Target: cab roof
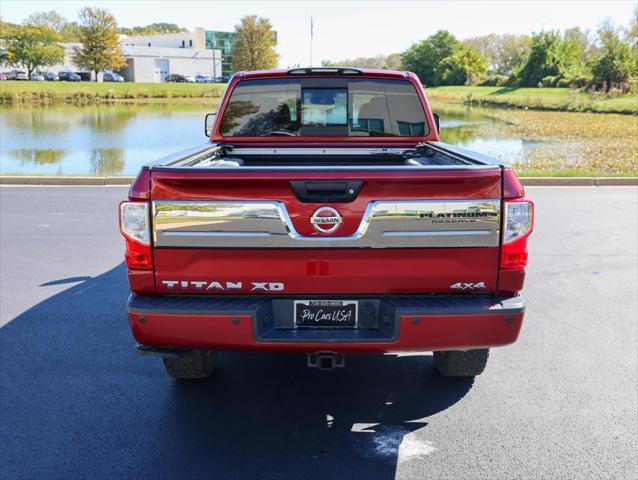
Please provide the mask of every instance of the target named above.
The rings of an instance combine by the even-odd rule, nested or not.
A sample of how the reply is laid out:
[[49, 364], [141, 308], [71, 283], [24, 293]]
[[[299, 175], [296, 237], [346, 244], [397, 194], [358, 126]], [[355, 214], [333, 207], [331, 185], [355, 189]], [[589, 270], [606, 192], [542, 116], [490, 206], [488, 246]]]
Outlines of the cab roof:
[[253, 78], [261, 78], [284, 77], [292, 76], [296, 77], [313, 76], [332, 76], [355, 77], [360, 76], [364, 77], [407, 78], [415, 74], [405, 71], [386, 70], [376, 69], [365, 69], [345, 67], [303, 67], [301, 68], [268, 70], [246, 71], [237, 72], [234, 76], [246, 79]]

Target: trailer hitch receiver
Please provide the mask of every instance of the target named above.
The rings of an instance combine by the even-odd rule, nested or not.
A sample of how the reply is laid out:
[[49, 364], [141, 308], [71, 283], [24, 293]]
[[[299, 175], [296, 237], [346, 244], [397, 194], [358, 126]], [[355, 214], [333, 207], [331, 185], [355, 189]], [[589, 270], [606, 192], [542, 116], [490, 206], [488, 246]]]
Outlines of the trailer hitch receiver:
[[335, 352], [325, 351], [318, 351], [318, 352], [307, 353], [307, 363], [308, 367], [326, 371], [332, 370], [336, 368], [343, 368], [345, 365], [345, 357], [341, 354]]

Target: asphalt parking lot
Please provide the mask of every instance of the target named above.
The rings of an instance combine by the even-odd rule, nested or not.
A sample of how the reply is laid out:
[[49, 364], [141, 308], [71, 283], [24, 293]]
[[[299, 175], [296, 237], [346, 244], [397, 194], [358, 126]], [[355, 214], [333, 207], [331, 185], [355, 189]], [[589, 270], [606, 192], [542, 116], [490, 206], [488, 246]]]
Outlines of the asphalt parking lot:
[[530, 262], [525, 293], [528, 309], [521, 337], [515, 345], [493, 351], [486, 372], [473, 381], [439, 378], [429, 355], [349, 357], [346, 368], [328, 373], [306, 369], [304, 355], [222, 353], [220, 369], [208, 382], [179, 383], [166, 376], [158, 359], [135, 355], [125, 312], [128, 291], [122, 259], [123, 246], [117, 228], [116, 205], [127, 193], [122, 187], [0, 187], [0, 320], [4, 326], [0, 330], [0, 479], [144, 478], [163, 479], [218, 478], [373, 479], [638, 478], [638, 360], [637, 356], [638, 274], [638, 189], [631, 187], [528, 188], [528, 195], [536, 202], [537, 224], [530, 248]]

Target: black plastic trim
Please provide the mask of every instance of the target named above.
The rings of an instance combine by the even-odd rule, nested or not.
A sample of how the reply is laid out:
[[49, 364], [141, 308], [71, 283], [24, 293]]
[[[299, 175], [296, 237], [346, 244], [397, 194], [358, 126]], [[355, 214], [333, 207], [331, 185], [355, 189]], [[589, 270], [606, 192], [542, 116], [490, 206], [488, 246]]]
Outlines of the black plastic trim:
[[340, 181], [313, 181], [293, 180], [289, 182], [297, 199], [303, 203], [349, 203], [356, 199], [363, 184], [362, 180]]

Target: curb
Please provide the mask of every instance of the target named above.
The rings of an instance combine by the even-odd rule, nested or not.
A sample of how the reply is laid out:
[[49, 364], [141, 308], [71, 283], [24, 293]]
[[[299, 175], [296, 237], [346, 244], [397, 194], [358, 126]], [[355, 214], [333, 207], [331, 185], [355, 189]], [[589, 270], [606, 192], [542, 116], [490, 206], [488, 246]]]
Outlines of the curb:
[[[70, 186], [74, 185], [79, 186], [112, 185], [130, 185], [133, 181], [135, 177], [129, 176], [115, 176], [105, 177], [83, 176], [0, 176], [0, 185], [65, 185]], [[524, 186], [638, 186], [638, 177], [519, 177]]]

